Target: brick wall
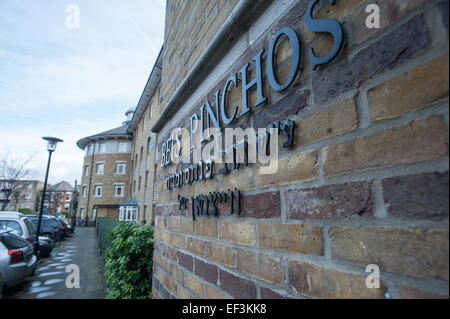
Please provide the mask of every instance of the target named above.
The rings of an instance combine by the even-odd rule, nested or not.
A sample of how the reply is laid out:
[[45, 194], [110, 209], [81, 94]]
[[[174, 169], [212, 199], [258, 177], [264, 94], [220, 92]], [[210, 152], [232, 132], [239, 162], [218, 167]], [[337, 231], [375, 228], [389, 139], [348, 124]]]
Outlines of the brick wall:
[[[315, 13], [314, 18], [331, 18], [341, 21], [345, 35], [344, 46], [335, 60], [312, 72], [307, 48], [313, 47], [317, 55], [326, 55], [334, 44], [331, 36], [308, 32], [305, 25], [305, 12], [309, 1], [293, 1], [290, 7], [271, 15], [259, 39], [248, 43], [240, 58], [213, 83], [194, 106], [180, 106], [180, 112], [187, 115], [163, 130], [158, 142], [163, 143], [169, 130], [177, 126], [188, 128], [188, 116], [192, 114], [223, 85], [229, 77], [252, 59], [261, 48], [267, 49], [273, 36], [281, 27], [292, 26], [302, 41], [301, 68], [292, 86], [280, 93], [271, 89], [264, 73], [267, 102], [238, 121], [235, 127], [265, 127], [276, 120], [292, 119], [296, 124], [295, 146], [281, 151], [277, 174], [261, 175], [259, 166], [254, 165], [174, 190], [166, 189], [165, 177], [184, 166], [174, 164], [162, 169], [159, 165], [156, 178], [158, 197], [156, 209], [153, 296], [157, 298], [409, 298], [448, 297], [449, 252], [448, 221], [448, 1], [395, 1], [337, 0], [335, 7], [327, 3]], [[161, 106], [166, 104], [174, 85], [190, 70], [189, 57], [197, 55], [195, 50], [202, 47], [191, 38], [201, 33], [190, 28], [203, 28], [208, 22], [188, 24], [223, 5], [231, 11], [233, 1], [214, 1], [214, 9], [199, 8], [199, 3], [209, 6], [213, 1], [168, 1], [162, 83]], [[188, 197], [236, 187], [242, 191], [243, 215], [229, 215], [229, 203], [219, 205], [219, 216], [199, 216], [193, 221], [191, 208], [180, 210], [177, 202], [178, 194]], [[290, 70], [290, 45], [279, 43], [276, 62], [280, 83]], [[379, 3], [381, 10], [381, 29], [364, 28], [366, 4]], [[369, 290], [365, 284], [368, 264], [377, 264], [381, 272], [381, 288]], [[240, 88], [229, 91], [229, 106], [242, 106]], [[249, 98], [249, 105], [254, 106], [256, 99], [256, 89]], [[177, 66], [177, 55], [189, 59]], [[239, 36], [249, 39], [248, 32]], [[182, 38], [188, 43], [176, 42]]]

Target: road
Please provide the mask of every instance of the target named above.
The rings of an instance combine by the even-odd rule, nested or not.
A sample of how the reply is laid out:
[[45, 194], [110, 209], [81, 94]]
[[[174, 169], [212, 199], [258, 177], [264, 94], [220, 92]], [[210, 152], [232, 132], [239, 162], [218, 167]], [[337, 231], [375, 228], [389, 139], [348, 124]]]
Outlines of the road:
[[[103, 265], [99, 251], [95, 228], [91, 227], [77, 227], [74, 234], [55, 246], [50, 256], [39, 261], [34, 276], [29, 277], [24, 283], [6, 290], [3, 297], [6, 299], [104, 299], [104, 282], [102, 269]], [[77, 265], [79, 268], [79, 288], [68, 288], [66, 285], [66, 279], [70, 276], [68, 281], [72, 284], [76, 282], [76, 276], [72, 269], [66, 272], [67, 265]]]

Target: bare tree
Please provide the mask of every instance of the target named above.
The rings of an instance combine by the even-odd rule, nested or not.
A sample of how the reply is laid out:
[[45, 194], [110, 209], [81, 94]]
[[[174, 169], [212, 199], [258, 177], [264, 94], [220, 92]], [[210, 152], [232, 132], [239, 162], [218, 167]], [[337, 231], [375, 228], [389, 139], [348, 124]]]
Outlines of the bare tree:
[[18, 203], [17, 202], [21, 194], [22, 190], [18, 188], [19, 181], [28, 177], [30, 174], [29, 164], [30, 164], [34, 156], [28, 156], [25, 160], [21, 160], [14, 158], [9, 154], [4, 156], [0, 160], [0, 211], [3, 211], [9, 209], [12, 202]]

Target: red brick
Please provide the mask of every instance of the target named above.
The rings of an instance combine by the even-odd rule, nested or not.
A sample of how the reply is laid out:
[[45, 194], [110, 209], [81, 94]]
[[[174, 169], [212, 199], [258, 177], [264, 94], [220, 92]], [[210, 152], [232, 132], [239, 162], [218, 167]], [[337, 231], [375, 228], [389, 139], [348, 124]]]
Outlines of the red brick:
[[408, 286], [400, 286], [399, 288], [400, 294], [400, 298], [405, 299], [449, 299], [448, 295], [444, 295], [426, 291], [412, 287]]
[[218, 276], [218, 267], [212, 264], [208, 263], [205, 262], [197, 258], [195, 258], [195, 274], [200, 277], [209, 282], [215, 284], [217, 284]]
[[194, 264], [193, 257], [191, 256], [181, 252], [178, 252], [178, 261], [179, 265], [190, 271], [193, 271], [193, 262]]
[[249, 195], [243, 196], [242, 203], [244, 217], [261, 218], [275, 218], [281, 216], [280, 199], [280, 194], [277, 190], [276, 192], [269, 192], [253, 195]]
[[256, 299], [256, 288], [255, 283], [244, 278], [235, 275], [220, 268], [219, 272], [220, 280], [220, 288], [228, 293], [235, 298], [242, 299]]
[[413, 219], [429, 219], [434, 221], [438, 221], [449, 218], [449, 173], [435, 173], [430, 173], [417, 175], [388, 178], [382, 180], [383, 195], [389, 215], [400, 218]]
[[342, 184], [330, 185], [317, 188], [313, 188], [285, 191], [285, 197], [287, 217], [291, 219], [310, 220], [327, 219], [346, 218], [356, 214], [364, 216], [372, 216], [372, 204], [370, 185], [366, 182], [355, 182]]

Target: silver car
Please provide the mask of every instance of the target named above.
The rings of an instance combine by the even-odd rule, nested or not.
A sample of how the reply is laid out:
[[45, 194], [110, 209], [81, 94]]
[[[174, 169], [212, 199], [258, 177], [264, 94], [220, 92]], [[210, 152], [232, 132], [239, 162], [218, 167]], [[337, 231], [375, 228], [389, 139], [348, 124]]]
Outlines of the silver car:
[[37, 258], [33, 253], [33, 246], [22, 238], [16, 235], [13, 231], [7, 230], [0, 230], [0, 272], [2, 276], [2, 280], [5, 287], [10, 287], [18, 284], [24, 280], [29, 276], [33, 274], [36, 266]]
[[27, 216], [19, 212], [7, 211], [2, 211], [0, 214], [0, 230], [11, 230], [15, 232], [29, 243], [34, 244], [36, 237], [36, 230], [33, 223], [31, 221]]

